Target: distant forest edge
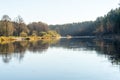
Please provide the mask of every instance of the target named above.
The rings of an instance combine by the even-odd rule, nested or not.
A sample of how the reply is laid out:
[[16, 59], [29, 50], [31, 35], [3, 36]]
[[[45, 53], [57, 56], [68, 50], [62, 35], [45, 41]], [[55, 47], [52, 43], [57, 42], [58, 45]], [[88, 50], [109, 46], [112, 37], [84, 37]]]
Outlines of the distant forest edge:
[[12, 36], [16, 36], [20, 37], [19, 36], [23, 37], [32, 36], [39, 36], [41, 38], [48, 39], [62, 36], [94, 36], [98, 38], [105, 38], [103, 37], [112, 38], [116, 38], [120, 39], [120, 11], [120, 7], [113, 10], [112, 10], [102, 17], [98, 17], [95, 21], [88, 21], [76, 23], [65, 24], [61, 25], [49, 25], [45, 23], [41, 22], [34, 22], [27, 24], [26, 24], [21, 16], [16, 17], [13, 22], [11, 19], [8, 15], [3, 15], [3, 16], [0, 21], [0, 37], [3, 36], [7, 36], [5, 37]]
[[105, 37], [109, 37], [111, 38], [116, 37], [118, 38], [120, 34], [120, 7], [118, 8], [114, 9], [116, 10], [111, 10], [111, 11], [107, 13], [108, 14], [103, 16], [105, 17], [99, 17], [94, 21], [89, 21], [77, 23], [66, 24], [60, 25], [51, 25], [48, 27], [52, 30], [55, 30], [56, 31], [63, 36], [68, 36], [66, 35], [75, 36], [93, 36], [102, 37], [100, 38]]
[[[56, 31], [50, 30], [48, 29], [48, 25], [46, 23], [40, 22], [33, 22], [28, 24], [28, 25], [24, 23], [24, 21], [22, 17], [20, 16], [16, 17], [14, 21], [12, 21], [10, 17], [7, 15], [3, 15], [2, 19], [0, 21], [0, 41], [1, 39], [4, 40], [10, 40], [6, 37], [14, 36], [19, 37], [28, 37], [30, 40], [32, 36], [33, 37], [39, 37], [40, 40], [40, 38], [44, 39], [48, 39], [55, 38], [60, 36]], [[30, 39], [28, 36], [31, 36]], [[15, 40], [15, 37], [14, 38]]]

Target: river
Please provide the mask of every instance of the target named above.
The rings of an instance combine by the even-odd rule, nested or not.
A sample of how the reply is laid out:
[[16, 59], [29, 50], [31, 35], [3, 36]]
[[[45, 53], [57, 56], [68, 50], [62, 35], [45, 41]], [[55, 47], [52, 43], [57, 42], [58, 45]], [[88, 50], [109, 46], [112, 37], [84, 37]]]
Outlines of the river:
[[56, 41], [58, 40], [46, 41], [33, 41], [35, 42], [25, 41], [8, 43], [4, 43], [4, 42], [0, 44], [0, 80], [119, 80], [120, 78], [120, 43], [119, 41], [107, 40], [84, 39], [75, 38], [69, 39], [63, 38], [63, 39]]

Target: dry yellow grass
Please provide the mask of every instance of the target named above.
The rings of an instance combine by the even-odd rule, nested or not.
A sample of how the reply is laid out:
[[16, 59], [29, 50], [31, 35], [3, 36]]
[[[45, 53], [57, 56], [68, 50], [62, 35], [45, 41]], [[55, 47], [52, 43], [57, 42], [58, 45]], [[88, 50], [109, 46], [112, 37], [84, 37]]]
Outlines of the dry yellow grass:
[[20, 37], [8, 36], [10, 37], [1, 36], [0, 39], [0, 44], [4, 44], [13, 42], [18, 41], [26, 41], [24, 40], [34, 41], [43, 40], [45, 42], [50, 42], [51, 43], [56, 41], [60, 39], [56, 38], [52, 39], [54, 38], [44, 38], [37, 36], [32, 36], [24, 37]]

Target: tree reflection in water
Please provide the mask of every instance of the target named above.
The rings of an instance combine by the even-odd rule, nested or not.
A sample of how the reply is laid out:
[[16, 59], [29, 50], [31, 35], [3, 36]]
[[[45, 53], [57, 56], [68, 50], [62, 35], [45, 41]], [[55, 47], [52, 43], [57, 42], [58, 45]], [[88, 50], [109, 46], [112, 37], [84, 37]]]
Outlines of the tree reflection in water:
[[34, 53], [41, 53], [45, 51], [50, 47], [56, 47], [60, 48], [58, 47], [67, 48], [69, 51], [69, 49], [74, 50], [82, 50], [80, 49], [87, 51], [96, 51], [98, 55], [103, 55], [108, 58], [109, 61], [114, 65], [120, 65], [120, 41], [114, 40], [103, 40], [87, 39], [62, 39], [59, 41], [54, 40], [50, 41], [32, 41], [34, 42], [26, 41], [16, 42], [12, 43], [8, 43], [0, 44], [0, 54], [3, 60], [3, 62], [8, 63], [10, 62], [13, 57], [15, 57], [19, 60], [23, 59], [24, 57], [25, 52], [26, 54], [26, 50], [28, 50]]
[[66, 39], [62, 39], [59, 41], [60, 42], [52, 46], [67, 48], [68, 49], [77, 50], [81, 51], [80, 50], [90, 51], [90, 50], [92, 51], [96, 51], [98, 55], [103, 55], [109, 59], [107, 60], [110, 60], [113, 65], [120, 65], [120, 41], [116, 40], [103, 40], [89, 39], [67, 39], [69, 40]]
[[20, 42], [8, 43], [0, 44], [0, 55], [2, 56], [3, 62], [8, 63], [9, 63], [13, 56], [14, 57], [15, 57], [19, 60], [23, 59], [24, 57], [25, 51], [27, 50], [35, 52], [34, 53], [38, 51], [40, 53], [48, 49], [49, 45], [49, 43], [43, 43], [43, 41], [36, 41], [32, 42], [26, 41], [22, 41]]

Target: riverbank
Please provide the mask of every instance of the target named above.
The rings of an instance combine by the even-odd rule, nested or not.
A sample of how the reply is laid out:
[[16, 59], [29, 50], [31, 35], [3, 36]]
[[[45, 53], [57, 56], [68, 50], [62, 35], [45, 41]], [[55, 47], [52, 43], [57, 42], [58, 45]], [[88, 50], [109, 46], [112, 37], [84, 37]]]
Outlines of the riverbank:
[[69, 36], [63, 37], [60, 38], [67, 38], [68, 39], [73, 38], [86, 39], [95, 39], [102, 40], [100, 39], [107, 40], [116, 40], [120, 41], [120, 36], [118, 35], [107, 35], [103, 36], [73, 36], [67, 37]]
[[35, 36], [21, 37], [9, 36], [10, 37], [1, 36], [0, 38], [0, 42], [7, 42], [20, 41], [29, 40], [30, 41], [43, 40], [47, 40], [56, 39], [60, 39], [60, 36], [54, 37], [45, 37]]

